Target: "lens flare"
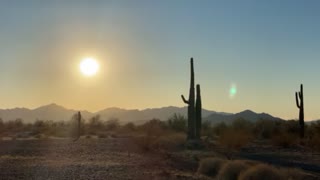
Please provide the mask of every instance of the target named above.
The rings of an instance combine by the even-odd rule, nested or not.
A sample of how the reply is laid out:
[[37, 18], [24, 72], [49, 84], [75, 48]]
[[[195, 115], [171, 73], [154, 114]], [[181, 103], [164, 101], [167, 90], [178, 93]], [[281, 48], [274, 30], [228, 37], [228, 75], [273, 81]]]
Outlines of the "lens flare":
[[231, 84], [231, 86], [229, 90], [229, 96], [231, 99], [234, 98], [237, 92], [237, 89], [236, 84]]

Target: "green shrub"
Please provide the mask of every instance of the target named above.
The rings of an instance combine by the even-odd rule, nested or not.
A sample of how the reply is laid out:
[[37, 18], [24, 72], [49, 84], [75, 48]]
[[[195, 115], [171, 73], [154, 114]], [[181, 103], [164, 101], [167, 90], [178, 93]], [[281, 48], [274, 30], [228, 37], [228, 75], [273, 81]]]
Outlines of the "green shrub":
[[218, 174], [221, 168], [226, 161], [218, 158], [206, 158], [202, 160], [201, 159], [199, 167], [197, 171], [198, 173], [212, 177], [216, 177]]
[[242, 173], [240, 173], [239, 180], [284, 180], [285, 178], [285, 177], [281, 171], [271, 166], [263, 164], [259, 164], [259, 165], [251, 167]]

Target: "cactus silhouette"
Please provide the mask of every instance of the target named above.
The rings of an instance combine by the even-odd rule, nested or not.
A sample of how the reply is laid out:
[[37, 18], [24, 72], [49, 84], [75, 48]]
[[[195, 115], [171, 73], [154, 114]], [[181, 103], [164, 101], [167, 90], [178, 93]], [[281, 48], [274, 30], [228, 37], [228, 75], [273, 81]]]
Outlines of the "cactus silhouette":
[[200, 86], [201, 85], [197, 84], [196, 89], [197, 96], [196, 101], [196, 105], [195, 109], [196, 113], [196, 134], [195, 132], [196, 139], [200, 139], [201, 135], [202, 116], [202, 106], [201, 97]]
[[194, 79], [194, 73], [193, 58], [191, 58], [190, 63], [191, 78], [190, 81], [189, 98], [187, 101], [183, 95], [181, 95], [183, 102], [187, 104], [188, 104], [188, 128], [187, 139], [194, 139], [195, 135], [195, 108], [194, 110], [195, 102], [195, 96]]
[[[300, 137], [303, 138], [304, 138], [304, 108], [303, 91], [303, 84], [301, 84], [300, 87], [300, 92], [296, 92], [295, 94], [296, 100], [296, 104], [299, 109], [299, 116], [300, 132]], [[300, 98], [300, 102], [299, 104], [299, 100]]]
[[81, 120], [82, 116], [81, 118], [81, 114], [80, 110], [77, 114], [77, 120], [76, 118], [77, 124], [77, 131], [76, 138], [73, 140], [76, 141], [80, 138], [81, 132]]
[[181, 97], [184, 103], [188, 104], [188, 127], [187, 138], [188, 140], [193, 139], [199, 139], [200, 137], [201, 123], [201, 100], [200, 89], [200, 85], [197, 85], [197, 105], [195, 103], [195, 88], [194, 71], [193, 58], [191, 58], [190, 61], [190, 67], [191, 77], [190, 82], [189, 97], [188, 101], [182, 94]]

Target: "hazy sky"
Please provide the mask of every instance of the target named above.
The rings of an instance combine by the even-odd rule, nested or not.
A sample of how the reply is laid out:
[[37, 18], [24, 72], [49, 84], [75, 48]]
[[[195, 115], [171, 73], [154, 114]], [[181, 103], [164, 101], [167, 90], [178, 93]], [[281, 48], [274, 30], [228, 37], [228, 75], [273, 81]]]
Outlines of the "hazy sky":
[[[320, 2], [315, 0], [271, 0], [259, 1], [253, 0], [233, 1], [175, 0], [141, 1], [137, 0], [115, 1], [82, 1], [2, 0], [0, 4], [0, 108], [26, 107], [31, 108], [54, 102], [69, 108], [90, 110], [94, 111], [109, 107], [136, 108], [140, 109], [144, 108], [168, 106], [184, 106], [180, 94], [188, 96], [189, 82], [189, 58], [194, 56], [195, 64], [196, 82], [201, 84], [204, 108], [218, 111], [237, 112], [247, 109], [251, 109], [257, 112], [266, 112], [284, 118], [298, 118], [298, 110], [295, 104], [294, 92], [299, 90], [300, 82], [304, 84], [306, 119], [320, 119], [320, 84], [319, 80], [320, 74]], [[97, 58], [101, 66], [98, 75], [88, 78], [79, 73], [79, 64], [82, 58], [89, 56]], [[237, 94], [230, 99], [229, 90], [233, 83], [237, 88]]]

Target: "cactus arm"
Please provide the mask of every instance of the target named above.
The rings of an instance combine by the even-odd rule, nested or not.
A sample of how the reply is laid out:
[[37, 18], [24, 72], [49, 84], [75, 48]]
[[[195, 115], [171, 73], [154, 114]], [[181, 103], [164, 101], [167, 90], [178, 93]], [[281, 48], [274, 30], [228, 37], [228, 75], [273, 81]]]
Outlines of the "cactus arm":
[[189, 100], [188, 102], [182, 94], [181, 97], [184, 103], [189, 104]]
[[300, 104], [299, 106], [298, 93], [296, 91], [295, 95], [296, 99], [296, 104], [298, 108], [301, 108]]

